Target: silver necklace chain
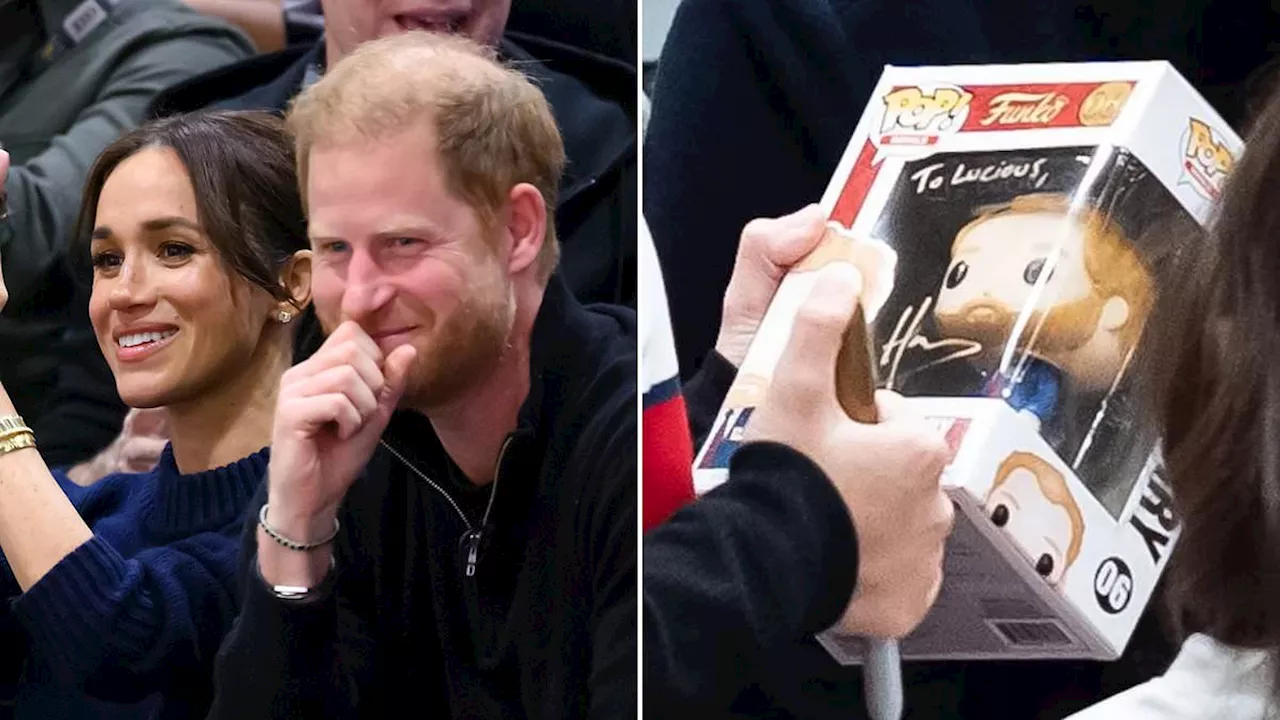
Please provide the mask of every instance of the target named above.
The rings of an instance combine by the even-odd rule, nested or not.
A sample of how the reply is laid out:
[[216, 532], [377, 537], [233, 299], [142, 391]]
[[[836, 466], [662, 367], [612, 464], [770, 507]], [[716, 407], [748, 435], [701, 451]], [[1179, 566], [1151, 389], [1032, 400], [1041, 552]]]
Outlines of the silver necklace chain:
[[380, 444], [385, 448], [404, 465], [444, 497], [455, 510], [462, 520], [468, 532], [472, 532], [473, 526], [470, 520], [451, 496], [433, 480], [408, 460], [385, 440], [380, 440]]
[[487, 525], [494, 503], [502, 463], [512, 438], [508, 435], [501, 448], [487, 504], [478, 528], [474, 525], [449, 493], [401, 454], [384, 439], [380, 439], [379, 443], [406, 467], [446, 499], [462, 520], [466, 528], [463, 538], [468, 544], [467, 560], [465, 573], [467, 577], [474, 577], [478, 563], [478, 551], [484, 530]]

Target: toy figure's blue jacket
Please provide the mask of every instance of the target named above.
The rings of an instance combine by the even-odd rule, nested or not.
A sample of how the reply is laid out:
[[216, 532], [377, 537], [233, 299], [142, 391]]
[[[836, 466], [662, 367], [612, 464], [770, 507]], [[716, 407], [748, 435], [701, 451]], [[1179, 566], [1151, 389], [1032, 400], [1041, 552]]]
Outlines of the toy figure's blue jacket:
[[1030, 411], [1040, 419], [1042, 425], [1048, 422], [1055, 412], [1058, 402], [1062, 380], [1062, 372], [1057, 367], [1046, 361], [1033, 357], [1028, 359], [1014, 378], [1000, 372], [993, 374], [984, 388], [984, 394], [990, 397], [1003, 397], [1014, 409]]

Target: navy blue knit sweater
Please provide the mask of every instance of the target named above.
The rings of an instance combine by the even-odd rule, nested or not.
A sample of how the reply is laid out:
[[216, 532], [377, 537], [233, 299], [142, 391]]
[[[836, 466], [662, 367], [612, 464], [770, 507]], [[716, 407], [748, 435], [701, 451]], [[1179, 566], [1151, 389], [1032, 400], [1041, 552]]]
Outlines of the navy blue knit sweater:
[[247, 504], [266, 475], [267, 448], [222, 468], [181, 476], [168, 446], [155, 470], [146, 474], [112, 474], [89, 488], [81, 488], [59, 473], [54, 475], [95, 535], [54, 567], [23, 595], [6, 561], [0, 564], [0, 581], [7, 596], [13, 598], [12, 611], [28, 634], [30, 647], [15, 714], [16, 718], [202, 718], [210, 701], [213, 657], [239, 609], [235, 575]]

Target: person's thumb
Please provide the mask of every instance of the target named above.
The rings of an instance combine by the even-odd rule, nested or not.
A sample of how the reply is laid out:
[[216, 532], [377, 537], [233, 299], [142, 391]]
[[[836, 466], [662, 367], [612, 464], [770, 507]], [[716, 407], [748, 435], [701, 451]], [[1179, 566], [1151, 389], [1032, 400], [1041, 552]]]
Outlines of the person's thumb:
[[378, 408], [377, 415], [380, 423], [385, 424], [395, 410], [406, 387], [411, 367], [416, 357], [417, 351], [414, 346], [406, 344], [395, 348], [387, 357], [383, 365], [384, 383], [378, 398]]
[[806, 403], [835, 402], [835, 369], [845, 330], [854, 314], [862, 287], [861, 276], [850, 263], [835, 262], [822, 269], [816, 277], [813, 289], [796, 314], [789, 341], [774, 372], [775, 386], [792, 401]]
[[893, 422], [907, 419], [913, 416], [905, 398], [898, 393], [890, 390], [880, 389], [875, 392], [875, 401], [878, 415], [881, 422]]
[[789, 268], [799, 262], [815, 248], [822, 235], [824, 216], [816, 204], [779, 218], [757, 218], [748, 223], [742, 231], [733, 274], [728, 291], [738, 296], [739, 304], [763, 312]]
[[776, 281], [792, 266], [798, 263], [818, 246], [827, 220], [819, 205], [811, 204], [791, 214], [777, 218], [754, 220], [744, 228], [740, 244], [741, 261], [753, 264], [754, 269]]

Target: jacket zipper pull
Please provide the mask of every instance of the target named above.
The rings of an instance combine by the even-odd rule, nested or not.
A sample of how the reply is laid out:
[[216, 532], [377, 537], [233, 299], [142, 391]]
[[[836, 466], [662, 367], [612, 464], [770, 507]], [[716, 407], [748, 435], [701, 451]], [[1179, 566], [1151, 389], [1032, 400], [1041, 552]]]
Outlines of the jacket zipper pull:
[[468, 534], [467, 541], [468, 545], [465, 569], [466, 578], [475, 576], [478, 560], [478, 547], [480, 543], [481, 535], [481, 531], [475, 531]]

